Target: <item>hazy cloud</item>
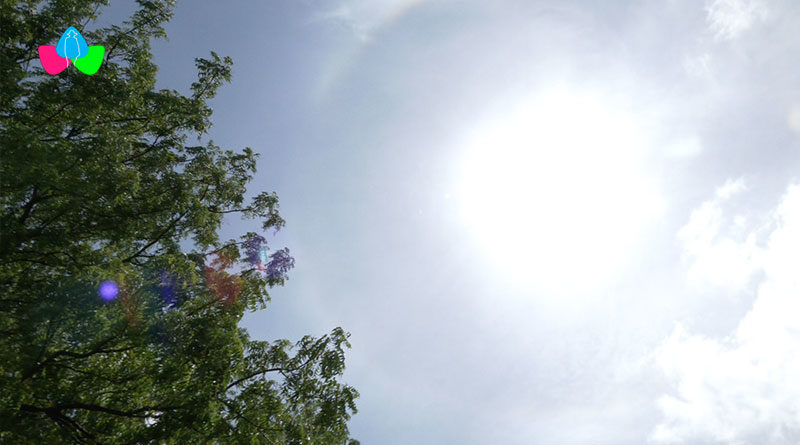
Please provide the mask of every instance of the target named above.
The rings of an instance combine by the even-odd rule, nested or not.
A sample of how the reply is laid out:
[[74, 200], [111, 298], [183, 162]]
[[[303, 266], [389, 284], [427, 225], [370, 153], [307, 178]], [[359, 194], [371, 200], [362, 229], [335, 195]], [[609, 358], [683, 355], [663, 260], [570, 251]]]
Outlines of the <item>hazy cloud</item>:
[[790, 109], [787, 118], [787, 122], [790, 128], [796, 133], [800, 133], [800, 104], [794, 104]]
[[669, 156], [674, 158], [685, 159], [693, 158], [699, 155], [703, 152], [703, 145], [699, 137], [695, 135], [677, 140], [666, 147], [666, 154]]

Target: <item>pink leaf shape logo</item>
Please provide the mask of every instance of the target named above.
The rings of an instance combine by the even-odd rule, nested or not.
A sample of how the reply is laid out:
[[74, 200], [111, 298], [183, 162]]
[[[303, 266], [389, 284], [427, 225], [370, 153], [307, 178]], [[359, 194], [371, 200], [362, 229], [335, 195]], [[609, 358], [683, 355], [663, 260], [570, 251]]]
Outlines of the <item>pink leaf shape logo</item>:
[[47, 45], [42, 45], [38, 47], [39, 57], [43, 67], [48, 74], [54, 75], [58, 74], [68, 67], [70, 60], [62, 57], [57, 54], [57, 50], [55, 46]]

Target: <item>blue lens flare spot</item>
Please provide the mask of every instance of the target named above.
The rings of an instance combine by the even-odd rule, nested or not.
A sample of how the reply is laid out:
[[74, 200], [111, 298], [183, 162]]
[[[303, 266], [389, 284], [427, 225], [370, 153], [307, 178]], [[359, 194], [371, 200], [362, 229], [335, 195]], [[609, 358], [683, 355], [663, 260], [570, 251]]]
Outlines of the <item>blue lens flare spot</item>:
[[114, 299], [118, 296], [119, 292], [119, 288], [115, 282], [109, 280], [101, 283], [97, 292], [104, 301], [110, 301]]
[[176, 307], [178, 303], [177, 294], [178, 286], [176, 277], [166, 272], [162, 272], [159, 286], [160, 294], [165, 304], [169, 307]]

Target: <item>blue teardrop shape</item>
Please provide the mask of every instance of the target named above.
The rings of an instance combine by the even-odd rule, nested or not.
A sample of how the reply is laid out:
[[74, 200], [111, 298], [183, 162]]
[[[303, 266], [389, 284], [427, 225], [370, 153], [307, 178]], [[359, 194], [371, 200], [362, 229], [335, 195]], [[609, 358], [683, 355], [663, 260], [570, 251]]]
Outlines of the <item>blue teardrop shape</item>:
[[70, 59], [77, 59], [86, 56], [88, 53], [88, 45], [83, 37], [77, 29], [71, 26], [61, 36], [57, 44], [56, 51], [59, 56]]

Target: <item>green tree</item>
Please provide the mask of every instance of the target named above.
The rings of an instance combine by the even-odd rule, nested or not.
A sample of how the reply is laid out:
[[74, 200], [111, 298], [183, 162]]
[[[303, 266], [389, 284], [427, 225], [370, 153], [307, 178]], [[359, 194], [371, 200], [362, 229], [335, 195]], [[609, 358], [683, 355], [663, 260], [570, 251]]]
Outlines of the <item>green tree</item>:
[[[198, 76], [187, 96], [173, 90], [155, 90], [156, 71], [150, 51], [150, 39], [165, 36], [163, 25], [172, 16], [171, 2], [140, 0], [138, 11], [122, 25], [90, 29], [105, 1], [67, 0], [44, 3], [32, 1], [3, 1], [0, 16], [0, 368], [0, 443], [281, 443], [341, 444], [350, 441], [347, 422], [355, 411], [356, 390], [341, 382], [348, 335], [339, 328], [320, 338], [306, 337], [296, 343], [255, 341], [238, 325], [245, 311], [265, 308], [270, 287], [283, 284], [293, 261], [284, 248], [264, 259], [265, 239], [253, 232], [233, 240], [219, 240], [218, 230], [225, 215], [237, 214], [258, 220], [264, 232], [282, 227], [276, 195], [263, 192], [247, 201], [245, 188], [255, 171], [256, 154], [248, 147], [238, 154], [205, 141], [212, 112], [208, 102], [231, 76], [231, 60], [212, 53], [209, 59], [196, 59]], [[88, 77], [71, 66], [57, 76], [46, 75], [37, 62], [37, 45], [53, 44], [69, 25], [77, 26], [91, 45], [105, 45], [106, 58], [98, 73]], [[116, 298], [106, 302], [98, 296], [98, 285], [109, 280], [117, 284]]]

